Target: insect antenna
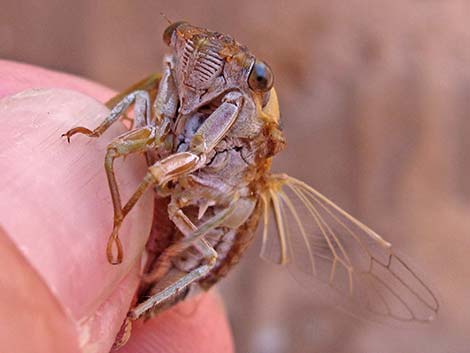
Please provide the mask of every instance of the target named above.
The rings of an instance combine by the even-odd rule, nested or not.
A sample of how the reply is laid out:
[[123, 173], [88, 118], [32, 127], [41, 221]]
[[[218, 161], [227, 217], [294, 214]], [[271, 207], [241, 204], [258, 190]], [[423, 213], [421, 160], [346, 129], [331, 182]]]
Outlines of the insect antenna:
[[168, 23], [170, 25], [174, 22], [170, 20], [164, 12], [160, 12], [160, 14]]

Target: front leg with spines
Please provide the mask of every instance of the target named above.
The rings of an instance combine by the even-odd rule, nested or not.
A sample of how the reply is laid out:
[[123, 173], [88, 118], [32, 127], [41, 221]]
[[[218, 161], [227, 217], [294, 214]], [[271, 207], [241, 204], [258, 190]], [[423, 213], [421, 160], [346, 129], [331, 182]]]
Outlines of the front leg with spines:
[[204, 122], [197, 130], [191, 141], [190, 148], [191, 151], [197, 154], [203, 154], [207, 155], [225, 136], [236, 120], [242, 108], [243, 102], [243, 95], [239, 92], [234, 91], [227, 94], [222, 101], [222, 103]]
[[[113, 230], [110, 239], [113, 239], [113, 242], [108, 242], [108, 260], [112, 263], [118, 263], [122, 262], [122, 246], [118, 236], [118, 230], [126, 214], [122, 208], [120, 195], [114, 170], [114, 162], [116, 158], [123, 157], [134, 153], [145, 152], [150, 148], [155, 147], [158, 142], [156, 136], [156, 130], [153, 126], [148, 126], [133, 130], [122, 135], [115, 139], [108, 145], [105, 160], [105, 169], [113, 204], [114, 214]], [[112, 246], [114, 243], [117, 248], [117, 260], [114, 262], [112, 255]]]
[[150, 99], [148, 91], [139, 90], [131, 93], [126, 96], [112, 109], [110, 113], [100, 125], [93, 130], [91, 130], [85, 127], [76, 127], [68, 131], [61, 136], [66, 137], [70, 143], [70, 138], [77, 133], [85, 134], [89, 137], [99, 137], [114, 123], [123, 115], [132, 104], [134, 104], [135, 118], [135, 122], [134, 126], [137, 128], [150, 124], [151, 118]]
[[[161, 160], [150, 166], [146, 175], [126, 204], [122, 208], [116, 182], [114, 178], [114, 172], [110, 173], [111, 178], [109, 179], [111, 191], [113, 195], [114, 212], [115, 214], [113, 230], [108, 242], [107, 251], [108, 261], [112, 264], [118, 264], [122, 262], [123, 256], [123, 252], [120, 240], [118, 235], [120, 226], [126, 216], [149, 187], [156, 186], [160, 186], [164, 185], [171, 180], [190, 173], [201, 167], [205, 162], [204, 156], [201, 157], [189, 152], [181, 152], [169, 156]], [[115, 246], [117, 250], [117, 255], [115, 260], [113, 248]], [[112, 159], [116, 158], [113, 155]]]
[[153, 107], [155, 118], [157, 124], [162, 121], [166, 118], [172, 118], [176, 116], [178, 104], [179, 99], [175, 82], [173, 75], [172, 69], [173, 65], [173, 61], [171, 56], [165, 56], [163, 63], [164, 68], [163, 75], [159, 84], [158, 94], [155, 99]]

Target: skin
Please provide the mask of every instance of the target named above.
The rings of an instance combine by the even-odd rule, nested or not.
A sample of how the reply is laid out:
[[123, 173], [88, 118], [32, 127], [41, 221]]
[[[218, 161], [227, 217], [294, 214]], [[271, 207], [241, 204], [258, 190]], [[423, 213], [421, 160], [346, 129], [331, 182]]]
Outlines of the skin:
[[[70, 125], [70, 119], [79, 119], [80, 123], [93, 126], [108, 112], [98, 101], [104, 101], [113, 95], [112, 91], [83, 79], [22, 64], [0, 61], [0, 110], [2, 118], [0, 133], [0, 213], [0, 267], [0, 318], [9, 317], [0, 323], [0, 351], [19, 352], [108, 352], [126, 314], [139, 280], [140, 257], [150, 228], [152, 201], [150, 192], [131, 213], [122, 228], [121, 235], [127, 252], [124, 263], [119, 266], [108, 265], [104, 251], [110, 227], [112, 208], [102, 164], [102, 152], [111, 137], [123, 132], [124, 128], [118, 124], [103, 136], [102, 140], [69, 145], [58, 136]], [[233, 344], [223, 308], [216, 294], [209, 293], [178, 305], [144, 324], [135, 325], [131, 339], [121, 352], [233, 352]], [[145, 162], [141, 156], [132, 156], [125, 161], [127, 168], [117, 167], [123, 194], [129, 193], [145, 173]], [[35, 87], [52, 88], [46, 90], [25, 92], [14, 97], [10, 95]]]

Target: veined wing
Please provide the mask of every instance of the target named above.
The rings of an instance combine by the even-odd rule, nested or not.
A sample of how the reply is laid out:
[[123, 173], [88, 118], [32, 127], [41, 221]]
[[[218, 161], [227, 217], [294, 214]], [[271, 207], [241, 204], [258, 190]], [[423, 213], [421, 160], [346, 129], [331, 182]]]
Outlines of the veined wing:
[[[381, 321], [388, 319], [421, 322], [430, 321], [438, 311], [439, 305], [437, 298], [430, 289], [418, 276], [394, 251], [391, 245], [375, 232], [347, 213], [321, 194], [303, 182], [283, 174], [270, 176], [266, 190], [262, 196], [264, 207], [264, 227], [261, 254], [262, 258], [275, 263], [288, 265], [292, 274], [304, 287], [322, 292], [327, 296], [328, 300], [351, 314], [370, 319]], [[274, 219], [276, 235], [269, 234], [270, 214]]]

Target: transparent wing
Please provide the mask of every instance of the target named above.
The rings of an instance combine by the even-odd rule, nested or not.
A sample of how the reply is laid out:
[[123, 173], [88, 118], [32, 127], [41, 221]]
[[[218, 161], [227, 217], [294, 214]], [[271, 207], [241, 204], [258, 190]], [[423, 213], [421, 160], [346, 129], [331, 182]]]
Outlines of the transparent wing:
[[[393, 250], [391, 245], [372, 230], [351, 216], [321, 194], [303, 182], [283, 174], [284, 175], [272, 175], [267, 183], [268, 187], [262, 198], [264, 205], [264, 226], [261, 255], [263, 259], [279, 264], [286, 264], [295, 278], [303, 286], [321, 293], [330, 302], [349, 313], [359, 317], [381, 321], [388, 319], [403, 321], [425, 322], [431, 320], [439, 310], [439, 304], [435, 296], [429, 288], [416, 274]], [[274, 236], [270, 230], [270, 224], [274, 231]], [[269, 222], [271, 217], [275, 222]]]

